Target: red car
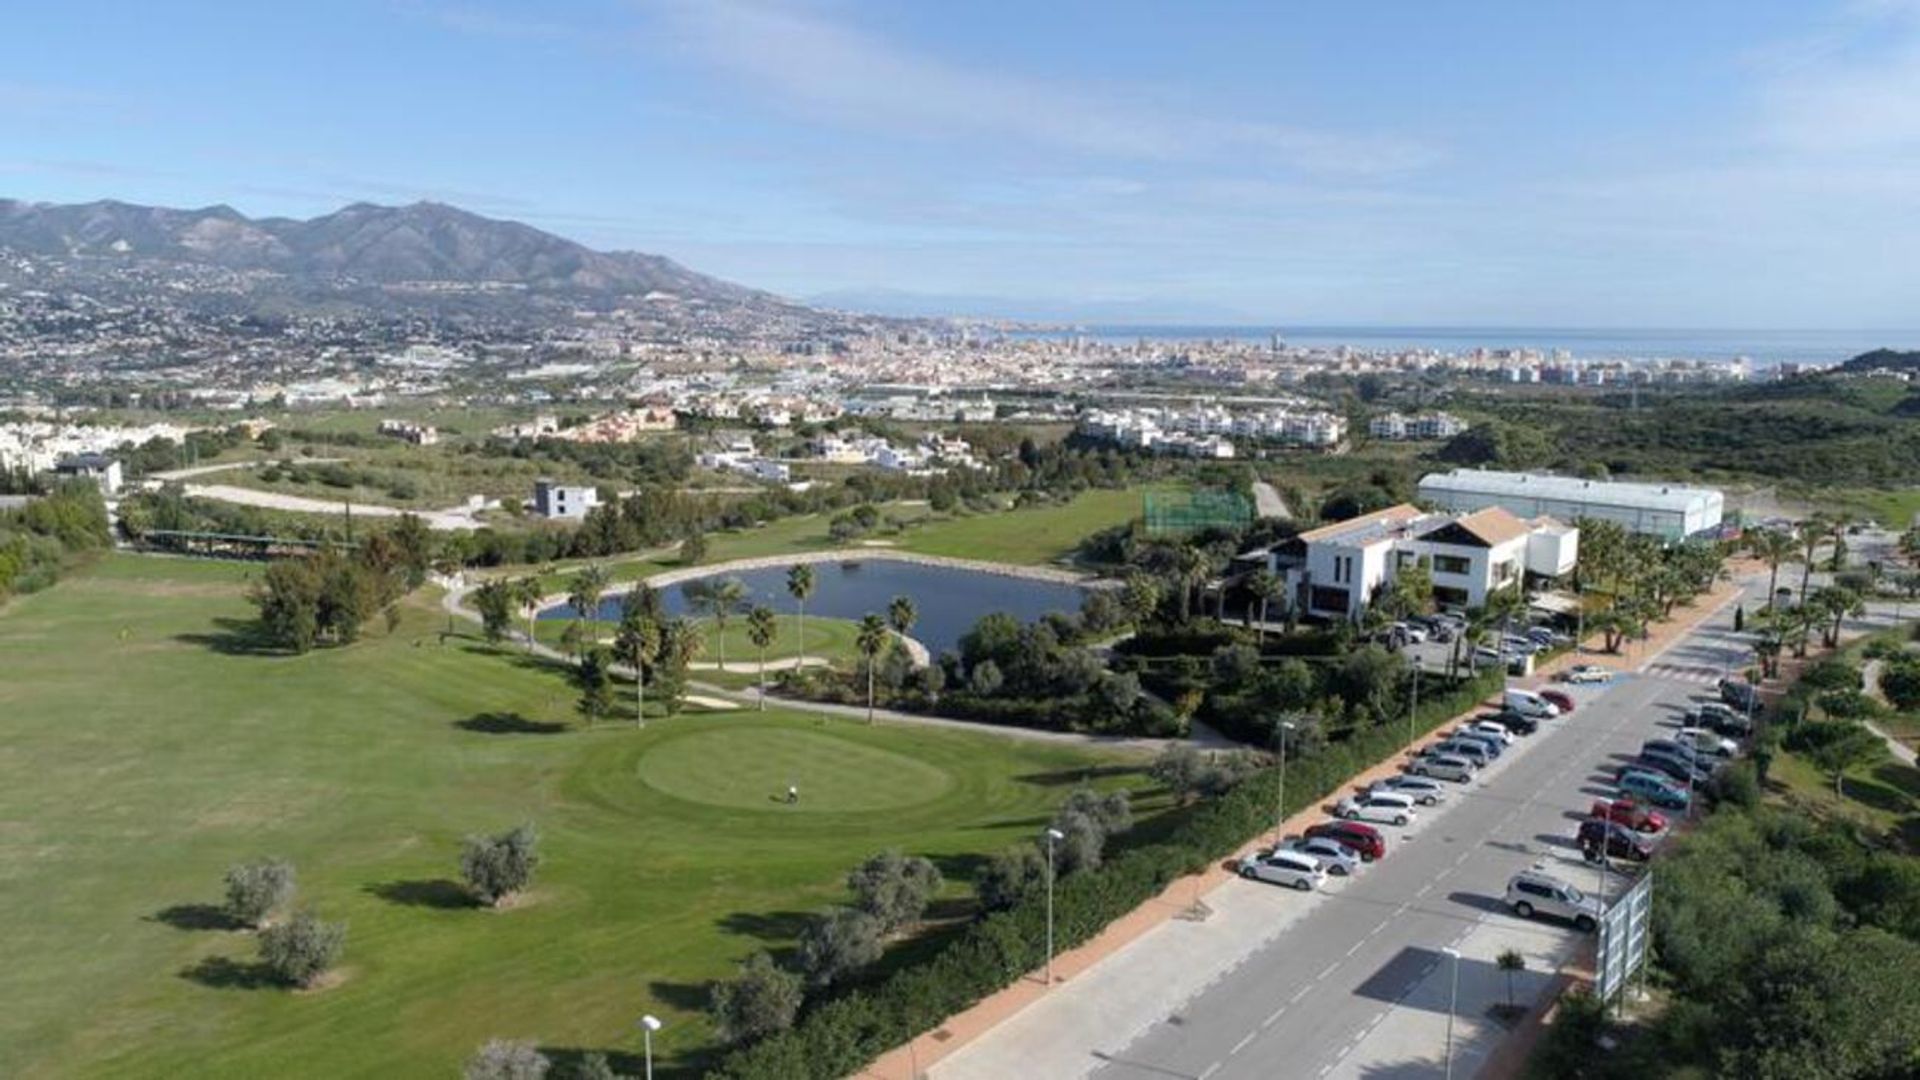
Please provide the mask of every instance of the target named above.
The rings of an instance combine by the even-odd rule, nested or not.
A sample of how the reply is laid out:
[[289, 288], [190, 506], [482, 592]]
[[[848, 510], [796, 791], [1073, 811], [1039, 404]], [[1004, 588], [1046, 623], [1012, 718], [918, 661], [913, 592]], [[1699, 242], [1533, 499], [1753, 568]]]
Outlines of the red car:
[[1590, 818], [1609, 820], [1640, 832], [1651, 833], [1664, 831], [1668, 824], [1667, 819], [1659, 812], [1629, 799], [1604, 800], [1594, 800], [1590, 810]]
[[1343, 820], [1332, 820], [1315, 825], [1305, 830], [1305, 835], [1311, 838], [1324, 837], [1332, 839], [1355, 851], [1363, 862], [1371, 862], [1386, 855], [1386, 841], [1376, 828], [1365, 823]]
[[1574, 700], [1566, 693], [1557, 689], [1548, 688], [1537, 691], [1537, 696], [1556, 707], [1563, 716], [1574, 711], [1575, 705]]

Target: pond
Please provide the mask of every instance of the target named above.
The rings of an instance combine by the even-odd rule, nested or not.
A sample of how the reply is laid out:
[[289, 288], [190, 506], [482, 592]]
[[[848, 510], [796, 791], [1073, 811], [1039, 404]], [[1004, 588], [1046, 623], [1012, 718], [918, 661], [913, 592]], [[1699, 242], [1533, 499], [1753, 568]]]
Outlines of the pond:
[[[808, 615], [855, 620], [869, 613], [884, 616], [893, 597], [906, 595], [915, 602], [919, 618], [910, 634], [936, 654], [956, 647], [960, 638], [985, 614], [1004, 611], [1026, 623], [1049, 612], [1077, 613], [1087, 590], [1080, 586], [953, 567], [889, 560], [812, 563], [817, 587], [805, 606]], [[746, 606], [765, 604], [781, 614], [793, 614], [796, 606], [786, 587], [788, 567], [783, 565], [712, 575], [740, 579], [747, 592]], [[681, 583], [662, 588], [662, 602], [671, 615], [692, 614]], [[613, 595], [602, 602], [599, 619], [617, 621], [622, 598]], [[574, 617], [571, 606], [561, 605], [541, 612], [541, 619]]]

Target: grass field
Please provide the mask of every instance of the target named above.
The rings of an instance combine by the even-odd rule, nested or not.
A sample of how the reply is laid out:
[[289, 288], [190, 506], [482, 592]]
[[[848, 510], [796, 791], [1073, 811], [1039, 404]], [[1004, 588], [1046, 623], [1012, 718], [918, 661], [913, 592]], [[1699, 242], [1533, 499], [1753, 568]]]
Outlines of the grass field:
[[[864, 725], [787, 711], [717, 713], [577, 730], [570, 689], [552, 668], [460, 640], [437, 644], [441, 619], [423, 598], [390, 636], [379, 630], [357, 646], [294, 658], [251, 654], [241, 588], [257, 567], [114, 556], [54, 587], [0, 609], [0, 708], [9, 736], [0, 749], [0, 1067], [8, 1076], [448, 1076], [487, 1037], [526, 1037], [557, 1051], [605, 1049], [636, 1073], [634, 1019], [650, 1011], [668, 1021], [656, 1045], [672, 1072], [693, 1072], [712, 1045], [703, 986], [752, 949], [789, 944], [806, 915], [840, 898], [842, 874], [862, 857], [892, 845], [935, 858], [952, 882], [939, 914], [955, 914], [980, 857], [1032, 833], [1078, 778], [1116, 758], [1074, 747], [931, 729]], [[257, 985], [252, 940], [210, 917], [228, 864], [267, 853], [297, 864], [303, 905], [351, 925], [340, 985], [310, 994]], [[535, 821], [546, 861], [525, 905], [502, 913], [468, 907], [453, 881], [462, 836]], [[1141, 784], [1138, 773], [1119, 768], [1096, 784]], [[804, 792], [798, 808], [775, 801], [789, 782]]]
[[[701, 667], [692, 672], [695, 679], [735, 688], [757, 686], [757, 675], [751, 668], [761, 657], [748, 637], [744, 614], [731, 617], [723, 634], [718, 633], [710, 618], [696, 620], [704, 633], [705, 647], [696, 665], [719, 664], [723, 651], [727, 670]], [[857, 626], [853, 621], [809, 615], [805, 621], [806, 655], [837, 664], [849, 664], [857, 659]], [[777, 639], [766, 651], [770, 681], [779, 662], [801, 654], [799, 617], [791, 614], [776, 614]], [[536, 620], [536, 638], [543, 643], [559, 649], [570, 620]], [[587, 628], [601, 641], [611, 641], [617, 630], [616, 623], [595, 621]]]

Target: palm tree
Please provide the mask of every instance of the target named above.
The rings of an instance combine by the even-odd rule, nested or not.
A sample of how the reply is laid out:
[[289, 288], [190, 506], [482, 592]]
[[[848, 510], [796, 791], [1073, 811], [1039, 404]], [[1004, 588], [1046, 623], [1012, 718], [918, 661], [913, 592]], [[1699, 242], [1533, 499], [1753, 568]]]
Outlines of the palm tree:
[[526, 651], [532, 653], [535, 644], [534, 623], [544, 594], [539, 575], [528, 575], [514, 580], [511, 587], [516, 604], [524, 613], [526, 621]]
[[1816, 514], [1801, 523], [1800, 543], [1803, 567], [1802, 578], [1799, 589], [1799, 603], [1803, 608], [1806, 603], [1815, 556], [1818, 546], [1827, 533], [1826, 517], [1821, 514]]
[[1280, 582], [1277, 576], [1263, 567], [1250, 574], [1247, 580], [1247, 587], [1251, 595], [1259, 604], [1260, 619], [1259, 640], [1264, 641], [1268, 619], [1270, 602], [1280, 587]]
[[1204, 552], [1190, 544], [1181, 544], [1175, 556], [1175, 573], [1181, 588], [1180, 605], [1180, 616], [1183, 624], [1190, 619], [1192, 606], [1191, 601], [1196, 589], [1203, 585], [1210, 567], [1210, 561]]
[[1846, 555], [1846, 543], [1845, 538], [1847, 530], [1854, 522], [1853, 515], [1843, 512], [1832, 515], [1827, 524], [1827, 531], [1833, 545], [1829, 570], [1836, 573], [1843, 569]]
[[893, 598], [889, 604], [886, 618], [889, 625], [894, 632], [904, 639], [917, 621], [917, 608], [914, 601], [909, 596], [901, 595]]
[[803, 663], [805, 658], [805, 603], [815, 591], [817, 583], [812, 565], [800, 562], [790, 568], [787, 577], [787, 588], [791, 596], [795, 599], [798, 616], [798, 628], [799, 642], [797, 653]]
[[1858, 592], [1842, 586], [1828, 586], [1816, 591], [1810, 606], [1816, 611], [1824, 613], [1831, 621], [1823, 630], [1823, 642], [1829, 649], [1838, 646], [1842, 624], [1845, 618], [1863, 616], [1866, 610], [1865, 602]]
[[876, 657], [889, 639], [886, 623], [876, 614], [869, 613], [861, 620], [855, 644], [866, 661], [868, 720], [871, 725], [874, 719]]
[[744, 600], [746, 593], [744, 584], [738, 578], [726, 578], [714, 583], [704, 594], [707, 607], [715, 623], [719, 668], [723, 673], [726, 669], [725, 652], [725, 633], [728, 621]]
[[575, 637], [583, 640], [585, 620], [597, 620], [600, 603], [609, 582], [608, 573], [599, 565], [589, 565], [576, 572], [571, 581], [567, 602], [574, 612]]
[[759, 652], [758, 689], [759, 709], [764, 711], [765, 701], [766, 650], [775, 640], [777, 633], [777, 621], [773, 610], [760, 604], [750, 610], [747, 617], [748, 636]]
[[1136, 629], [1143, 628], [1146, 622], [1158, 608], [1161, 597], [1159, 585], [1148, 575], [1136, 571], [1127, 576], [1122, 594], [1121, 602]]
[[1755, 532], [1748, 540], [1748, 546], [1751, 552], [1767, 564], [1770, 570], [1767, 610], [1770, 618], [1775, 611], [1780, 566], [1790, 559], [1796, 549], [1794, 538], [1785, 532], [1775, 529], [1765, 529]]
[[661, 630], [650, 611], [648, 601], [651, 590], [641, 583], [623, 597], [620, 621], [615, 643], [616, 652], [634, 668], [636, 687], [636, 724], [644, 725], [644, 694], [646, 666], [661, 648]]

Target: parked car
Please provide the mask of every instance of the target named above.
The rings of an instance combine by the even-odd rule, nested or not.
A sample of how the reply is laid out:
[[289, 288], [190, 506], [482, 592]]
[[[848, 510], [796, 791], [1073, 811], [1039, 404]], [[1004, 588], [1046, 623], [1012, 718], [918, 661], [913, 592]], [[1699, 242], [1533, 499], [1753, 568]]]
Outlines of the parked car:
[[1600, 846], [1604, 840], [1607, 858], [1643, 862], [1652, 858], [1653, 847], [1646, 837], [1625, 825], [1595, 818], [1581, 823], [1576, 838], [1588, 862], [1600, 861]]
[[1433, 806], [1445, 799], [1445, 787], [1437, 780], [1420, 776], [1402, 774], [1388, 777], [1370, 786], [1368, 791], [1389, 792], [1410, 796], [1420, 805]]
[[1671, 757], [1642, 755], [1633, 759], [1621, 767], [1621, 772], [1636, 770], [1659, 776], [1684, 789], [1690, 786], [1704, 786], [1706, 781], [1688, 765]]
[[1443, 754], [1464, 758], [1472, 762], [1476, 767], [1483, 768], [1491, 763], [1497, 755], [1495, 750], [1486, 741], [1453, 737], [1434, 745], [1433, 749]]
[[1487, 646], [1476, 646], [1471, 655], [1474, 665], [1497, 665], [1503, 663], [1506, 657], [1500, 652]]
[[1350, 848], [1331, 838], [1302, 836], [1288, 839], [1281, 846], [1281, 850], [1308, 856], [1319, 861], [1325, 871], [1334, 876], [1348, 876], [1357, 870], [1361, 864], [1359, 856]]
[[1690, 795], [1684, 787], [1677, 786], [1664, 776], [1637, 766], [1629, 766], [1623, 769], [1617, 780], [1617, 786], [1626, 794], [1665, 809], [1686, 809], [1690, 802]]
[[1402, 643], [1411, 644], [1424, 643], [1428, 638], [1428, 632], [1425, 627], [1411, 621], [1402, 621], [1393, 625], [1394, 634]]
[[1505, 897], [1506, 902], [1516, 915], [1525, 918], [1544, 916], [1572, 922], [1579, 930], [1586, 932], [1595, 929], [1603, 912], [1598, 900], [1588, 896], [1571, 884], [1534, 868], [1515, 875], [1508, 882]]
[[1716, 683], [1716, 688], [1723, 702], [1739, 710], [1747, 710], [1757, 703], [1757, 689], [1751, 684], [1741, 680], [1722, 678]]
[[1554, 705], [1561, 715], [1565, 715], [1574, 711], [1575, 703], [1571, 696], [1561, 690], [1546, 688], [1538, 691], [1538, 696], [1550, 704]]
[[1517, 735], [1531, 735], [1538, 730], [1539, 725], [1537, 720], [1508, 710], [1503, 710], [1498, 712], [1483, 714], [1476, 718], [1476, 723], [1487, 723], [1496, 724]]
[[1503, 692], [1502, 703], [1504, 708], [1535, 718], [1550, 719], [1559, 716], [1559, 709], [1535, 692], [1519, 689], [1509, 689]]
[[1590, 817], [1612, 821], [1641, 832], [1655, 833], [1664, 831], [1668, 825], [1667, 819], [1659, 812], [1633, 799], [1624, 798], [1620, 799], [1597, 799], [1591, 804]]
[[1474, 743], [1484, 746], [1492, 757], [1496, 758], [1502, 755], [1506, 747], [1506, 741], [1502, 737], [1472, 730], [1464, 726], [1445, 733], [1449, 741], [1461, 741]]
[[1751, 734], [1751, 723], [1745, 714], [1722, 702], [1714, 701], [1701, 703], [1684, 715], [1686, 726], [1703, 727], [1726, 735], [1743, 736]]
[[1711, 757], [1730, 758], [1738, 754], [1738, 745], [1734, 740], [1725, 737], [1714, 731], [1700, 727], [1683, 727], [1675, 734], [1675, 740], [1683, 745], [1692, 746], [1697, 753]]
[[1461, 732], [1471, 734], [1476, 733], [1490, 736], [1499, 740], [1503, 746], [1510, 746], [1514, 741], [1516, 736], [1510, 729], [1503, 725], [1492, 721], [1480, 720], [1475, 720], [1463, 726]]
[[1721, 760], [1716, 758], [1711, 762], [1702, 759], [1689, 748], [1670, 740], [1656, 739], [1644, 741], [1640, 755], [1641, 760], [1653, 760], [1666, 762], [1679, 768], [1681, 772], [1675, 779], [1683, 783], [1688, 782], [1688, 773], [1692, 774], [1692, 782], [1697, 786], [1710, 782], [1713, 774], [1713, 765]]
[[1305, 836], [1331, 838], [1354, 850], [1364, 862], [1371, 862], [1383, 857], [1387, 849], [1384, 836], [1372, 826], [1364, 823], [1336, 819], [1316, 824], [1305, 831]]
[[1315, 889], [1324, 883], [1326, 874], [1320, 862], [1311, 856], [1283, 850], [1276, 850], [1249, 856], [1239, 862], [1238, 871], [1243, 878], [1265, 881], [1288, 886], [1304, 891]]
[[1408, 767], [1408, 771], [1412, 776], [1420, 778], [1433, 778], [1461, 782], [1470, 781], [1477, 766], [1472, 760], [1460, 755], [1430, 752], [1417, 757]]
[[1579, 664], [1568, 668], [1561, 676], [1564, 681], [1573, 684], [1602, 684], [1610, 682], [1614, 673], [1609, 669], [1595, 664]]
[[1386, 792], [1375, 794], [1370, 792], [1341, 799], [1335, 806], [1335, 815], [1348, 820], [1358, 820], [1406, 826], [1418, 816], [1414, 799], [1406, 795]]

